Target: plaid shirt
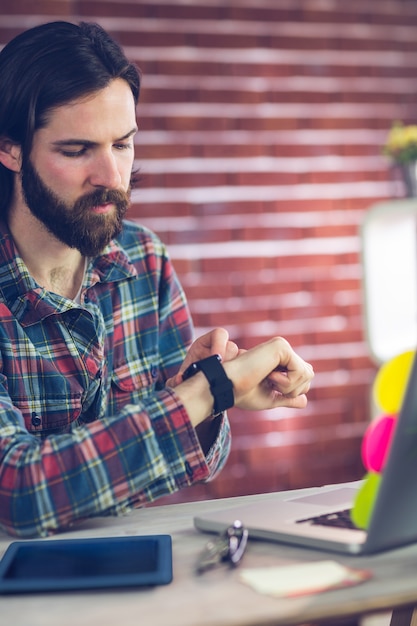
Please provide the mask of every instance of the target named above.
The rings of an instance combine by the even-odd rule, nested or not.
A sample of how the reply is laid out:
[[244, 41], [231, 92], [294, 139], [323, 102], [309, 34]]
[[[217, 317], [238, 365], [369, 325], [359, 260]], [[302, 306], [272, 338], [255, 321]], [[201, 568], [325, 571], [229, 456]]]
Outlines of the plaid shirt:
[[192, 339], [192, 325], [184, 296], [163, 245], [153, 232], [126, 221], [122, 234], [107, 247], [103, 254], [90, 262], [84, 280], [79, 303], [44, 290], [34, 281], [16, 250], [7, 228], [0, 225], [0, 525], [10, 533], [20, 536], [44, 535], [69, 525], [77, 519], [99, 515], [120, 514], [196, 482], [208, 480], [224, 465], [230, 446], [230, 432], [226, 416], [220, 419], [217, 439], [205, 458], [189, 417], [174, 391], [164, 387], [164, 381], [176, 372]]

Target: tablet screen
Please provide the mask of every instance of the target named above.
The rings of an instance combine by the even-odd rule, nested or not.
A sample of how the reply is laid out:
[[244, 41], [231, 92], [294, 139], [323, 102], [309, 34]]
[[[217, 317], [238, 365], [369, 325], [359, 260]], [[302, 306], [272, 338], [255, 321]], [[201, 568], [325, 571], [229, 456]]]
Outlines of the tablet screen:
[[86, 589], [108, 587], [126, 587], [147, 585], [166, 584], [172, 581], [172, 552], [171, 537], [167, 535], [155, 535], [151, 536], [137, 536], [82, 539], [17, 541], [10, 544], [0, 563], [0, 593], [11, 593], [35, 591], [47, 591], [71, 589]]

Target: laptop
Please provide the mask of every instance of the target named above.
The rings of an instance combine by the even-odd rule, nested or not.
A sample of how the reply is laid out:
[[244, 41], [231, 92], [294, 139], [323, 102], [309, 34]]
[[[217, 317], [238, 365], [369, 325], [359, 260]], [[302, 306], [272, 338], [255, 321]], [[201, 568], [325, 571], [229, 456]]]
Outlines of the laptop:
[[[237, 519], [249, 530], [249, 537], [352, 555], [373, 554], [417, 542], [417, 485], [415, 481], [417, 474], [417, 356], [413, 362], [393, 439], [371, 515], [367, 531], [328, 523], [345, 515], [351, 508], [362, 481], [326, 486], [310, 490], [306, 494], [288, 493], [288, 498], [283, 499], [283, 494], [270, 494], [270, 498], [254, 500], [250, 503], [210, 512], [194, 518], [195, 527], [202, 531], [214, 533], [222, 532]], [[324, 516], [323, 523], [313, 518]]]

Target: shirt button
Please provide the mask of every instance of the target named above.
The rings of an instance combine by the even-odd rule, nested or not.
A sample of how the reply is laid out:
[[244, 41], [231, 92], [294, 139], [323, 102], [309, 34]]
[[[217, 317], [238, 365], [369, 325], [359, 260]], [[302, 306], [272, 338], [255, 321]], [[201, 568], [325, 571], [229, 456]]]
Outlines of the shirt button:
[[31, 417], [31, 421], [32, 425], [36, 427], [40, 425], [42, 421], [40, 416], [35, 412], [33, 412]]

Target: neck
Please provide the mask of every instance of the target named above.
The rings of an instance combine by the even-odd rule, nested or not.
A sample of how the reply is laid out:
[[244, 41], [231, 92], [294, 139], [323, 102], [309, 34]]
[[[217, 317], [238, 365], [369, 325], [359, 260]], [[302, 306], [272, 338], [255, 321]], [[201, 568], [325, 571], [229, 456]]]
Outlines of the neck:
[[69, 247], [59, 241], [27, 210], [11, 211], [8, 222], [9, 228], [19, 253], [32, 276], [40, 286], [59, 295], [72, 299], [77, 295], [83, 279], [85, 267], [85, 259], [78, 250]]
[[85, 269], [85, 259], [81, 257], [81, 263], [74, 269], [63, 266], [56, 266], [51, 268], [49, 272], [45, 275], [43, 280], [34, 276], [35, 280], [47, 290], [74, 300], [81, 286]]

